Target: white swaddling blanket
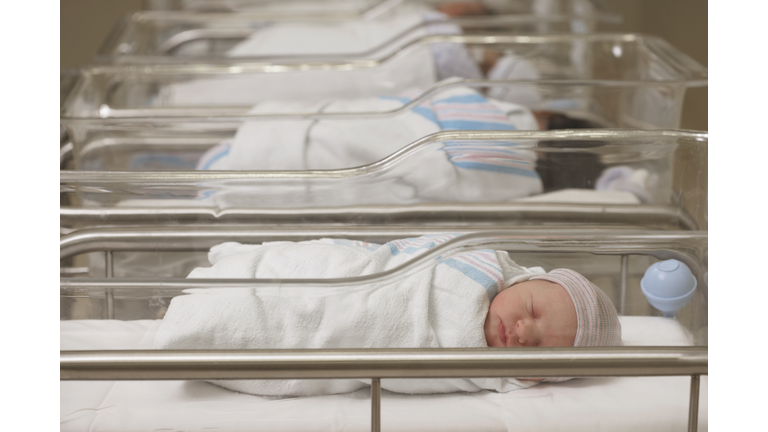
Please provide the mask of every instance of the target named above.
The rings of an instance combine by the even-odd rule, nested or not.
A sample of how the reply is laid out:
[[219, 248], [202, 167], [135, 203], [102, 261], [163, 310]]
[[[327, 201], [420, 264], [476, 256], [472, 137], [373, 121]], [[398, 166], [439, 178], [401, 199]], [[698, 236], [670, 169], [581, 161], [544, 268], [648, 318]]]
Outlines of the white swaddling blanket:
[[[198, 169], [231, 170], [299, 170], [349, 168], [372, 163], [384, 158], [428, 134], [443, 130], [513, 130], [517, 128], [536, 128], [536, 122], [530, 111], [521, 106], [491, 101], [469, 88], [452, 88], [429, 101], [390, 118], [365, 120], [281, 121], [252, 122], [241, 125], [233, 141], [223, 143], [209, 150], [199, 161]], [[371, 175], [352, 178], [343, 185], [301, 184], [299, 189], [280, 190], [281, 201], [288, 194], [299, 198], [304, 205], [313, 204], [322, 205], [343, 201], [364, 204], [434, 202], [481, 202], [512, 199], [542, 193], [542, 183], [535, 169], [535, 153], [511, 141], [445, 141], [424, 146], [383, 170]], [[331, 100], [324, 111], [395, 109], [410, 101], [407, 96], [347, 101]], [[220, 208], [228, 208], [256, 200], [263, 206], [264, 195], [255, 198], [252, 184], [239, 191], [233, 184], [225, 191], [219, 191], [209, 196]], [[273, 110], [278, 106], [294, 109], [293, 104], [275, 104], [262, 109]]]
[[309, 70], [278, 72], [220, 74], [209, 78], [203, 78], [171, 83], [162, 87], [157, 98], [151, 103], [158, 106], [199, 107], [244, 105], [248, 106], [269, 101], [318, 101], [324, 98], [350, 98], [367, 97], [379, 94], [395, 94], [413, 88], [427, 89], [437, 81], [433, 55], [428, 49], [414, 49], [390, 59], [377, 67], [347, 70]]
[[[211, 149], [201, 158], [197, 168], [211, 170], [284, 170], [341, 169], [369, 164], [382, 159], [425, 136], [444, 130], [537, 130], [536, 120], [530, 110], [520, 105], [487, 99], [471, 89], [461, 87], [447, 90], [434, 99], [407, 111], [383, 118], [334, 120], [283, 120], [247, 122], [240, 126], [233, 140], [225, 142]], [[410, 102], [411, 98], [405, 97], [375, 97], [347, 100], [333, 99], [315, 103], [297, 102], [266, 102], [255, 106], [249, 113], [254, 114], [303, 112], [308, 113], [383, 112], [395, 110]], [[527, 159], [532, 171], [533, 152], [511, 151], [519, 159]], [[499, 160], [498, 154], [492, 160]]]
[[[443, 22], [445, 15], [427, 9], [422, 5], [408, 4], [394, 15], [374, 21], [350, 21], [342, 23], [277, 23], [260, 28], [248, 38], [231, 49], [226, 55], [234, 58], [246, 56], [317, 55], [357, 54], [361, 58], [385, 58], [386, 60], [372, 68], [342, 68], [338, 70], [265, 71], [264, 73], [224, 74], [214, 77], [171, 83], [161, 89], [155, 104], [198, 106], [252, 104], [273, 101], [318, 101], [324, 98], [350, 98], [367, 97], [380, 94], [396, 94], [415, 88], [423, 91], [439, 81], [451, 77], [481, 79], [483, 74], [464, 45], [443, 42], [420, 46], [407, 46], [423, 36], [439, 34], [450, 35], [461, 34], [461, 27]], [[421, 28], [416, 28], [420, 22], [435, 22]]]
[[[270, 293], [257, 295], [253, 289], [203, 290], [173, 299], [155, 337], [155, 347], [162, 349], [378, 348], [487, 347], [483, 327], [491, 299], [501, 290], [512, 284], [545, 272], [540, 268], [520, 267], [503, 252], [484, 250], [461, 253], [442, 260], [437, 264], [386, 286], [324, 290], [321, 296], [318, 289], [275, 289]], [[226, 243], [213, 247], [208, 255], [213, 267], [194, 269], [189, 278], [341, 278], [373, 274], [394, 268], [452, 238], [454, 233], [394, 241], [383, 245], [355, 241], [325, 239], [298, 243], [277, 242], [254, 245]], [[213, 381], [218, 385], [241, 392], [263, 395], [311, 395], [350, 392], [370, 384], [368, 380], [277, 380]], [[503, 392], [530, 387], [534, 383], [508, 378], [454, 379], [383, 380], [382, 387], [391, 391], [414, 394], [421, 393], [473, 392], [486, 389]]]
[[[365, 52], [389, 41], [400, 34], [417, 26], [422, 22], [425, 14], [429, 15], [430, 9], [421, 4], [410, 3], [402, 5], [386, 14], [373, 20], [358, 19], [335, 22], [274, 22], [265, 27], [256, 29], [249, 37], [236, 45], [226, 53], [229, 57], [314, 54], [353, 54]], [[425, 34], [421, 31], [409, 35], [409, 41]]]

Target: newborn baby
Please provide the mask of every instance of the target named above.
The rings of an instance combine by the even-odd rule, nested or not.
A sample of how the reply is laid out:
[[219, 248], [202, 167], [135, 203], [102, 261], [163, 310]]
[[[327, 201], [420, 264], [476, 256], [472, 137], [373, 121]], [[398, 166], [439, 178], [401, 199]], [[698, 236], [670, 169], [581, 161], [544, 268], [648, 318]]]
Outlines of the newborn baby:
[[[155, 336], [155, 348], [166, 349], [404, 348], [457, 348], [557, 346], [607, 346], [620, 344], [620, 328], [615, 308], [603, 292], [574, 270], [560, 269], [546, 273], [542, 268], [518, 266], [504, 251], [480, 250], [457, 252], [446, 248], [435, 258], [417, 259], [458, 235], [446, 234], [391, 241], [383, 245], [339, 239], [324, 239], [305, 242], [277, 242], [254, 245], [226, 243], [213, 247], [208, 255], [213, 267], [194, 269], [191, 278], [256, 278], [260, 279], [345, 278], [376, 274], [395, 269], [393, 279], [350, 286], [289, 288], [271, 287], [255, 289], [207, 289], [174, 298]], [[368, 380], [250, 380], [213, 382], [229, 389], [259, 395], [312, 395], [350, 392], [369, 385]], [[534, 382], [509, 378], [477, 378], [469, 379], [383, 379], [381, 388], [402, 393], [439, 393], [488, 390], [506, 392], [532, 386]]]
[[531, 277], [528, 281], [515, 284], [506, 289], [496, 296], [490, 306], [484, 328], [487, 344], [491, 347], [540, 347], [591, 346], [620, 346], [620, 327], [615, 309], [605, 293], [577, 272], [566, 269], [556, 269], [542, 276]]

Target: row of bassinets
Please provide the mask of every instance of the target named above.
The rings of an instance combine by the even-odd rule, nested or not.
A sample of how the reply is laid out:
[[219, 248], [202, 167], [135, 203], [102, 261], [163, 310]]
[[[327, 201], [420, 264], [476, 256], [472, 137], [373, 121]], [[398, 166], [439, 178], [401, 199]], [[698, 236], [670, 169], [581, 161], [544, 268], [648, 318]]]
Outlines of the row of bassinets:
[[[120, 23], [102, 46], [96, 65], [62, 73], [61, 258], [62, 273], [61, 350], [152, 349], [154, 336], [171, 300], [193, 288], [243, 288], [271, 291], [274, 282], [260, 280], [235, 286], [220, 280], [198, 284], [164, 278], [185, 278], [193, 268], [210, 266], [203, 251], [223, 242], [254, 243], [332, 238], [377, 243], [429, 234], [465, 232], [442, 249], [448, 256], [462, 250], [501, 249], [530, 266], [569, 266], [600, 285], [620, 311], [624, 346], [706, 346], [707, 133], [678, 130], [686, 88], [707, 85], [707, 69], [658, 38], [643, 35], [593, 33], [596, 22], [616, 18], [587, 0], [473, 1], [342, 0], [269, 2], [264, 0], [155, 0]], [[687, 422], [689, 377], [588, 378], [577, 384], [542, 384], [520, 392], [398, 396], [385, 393], [381, 410], [385, 428], [409, 430], [499, 430], [526, 425], [543, 429], [648, 428], [677, 431]], [[360, 390], [344, 395], [275, 400], [227, 391], [200, 381], [103, 381], [87, 383], [63, 380], [61, 396], [61, 429], [191, 429], [207, 426], [227, 430], [360, 429], [370, 424]], [[662, 318], [641, 294], [638, 281], [649, 264], [672, 257], [686, 263], [700, 283], [694, 300], [673, 318]], [[414, 272], [419, 261], [390, 275], [370, 275], [341, 285], [352, 287], [391, 283]], [[706, 427], [706, 376], [698, 419]], [[573, 415], [539, 415], [567, 410]]]

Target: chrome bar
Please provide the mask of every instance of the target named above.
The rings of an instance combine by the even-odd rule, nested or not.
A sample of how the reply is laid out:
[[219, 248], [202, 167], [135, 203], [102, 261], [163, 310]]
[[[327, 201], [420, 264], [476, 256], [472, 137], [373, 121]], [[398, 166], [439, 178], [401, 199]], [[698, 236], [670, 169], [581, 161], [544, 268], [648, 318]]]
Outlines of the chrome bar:
[[627, 289], [628, 267], [629, 255], [621, 255], [620, 284], [619, 308], [619, 312], [622, 316], [626, 314], [626, 303]]
[[60, 351], [60, 380], [200, 380], [223, 379], [298, 379], [435, 378], [530, 377], [650, 376], [698, 375], [708, 373], [708, 347], [613, 347], [609, 348], [508, 348], [424, 349], [258, 350], [136, 350]]
[[105, 253], [105, 277], [108, 278], [112, 278], [113, 276], [113, 254], [111, 250], [106, 250]]
[[88, 267], [60, 267], [60, 275], [73, 275], [86, 274], [90, 271]]
[[698, 414], [700, 390], [700, 375], [695, 374], [691, 376], [690, 398], [689, 405], [688, 432], [696, 432], [698, 427]]
[[[107, 319], [114, 319], [114, 291], [111, 287], [106, 290], [106, 303]], [[113, 278], [113, 253], [110, 249], [105, 252], [105, 275], [107, 279]]]
[[477, 226], [490, 227], [502, 223], [510, 228], [520, 224], [550, 222], [591, 225], [604, 224], [608, 230], [617, 226], [656, 227], [697, 231], [698, 224], [688, 213], [678, 208], [663, 206], [635, 206], [600, 204], [515, 203], [505, 204], [467, 204], [463, 205], [437, 203], [405, 206], [400, 205], [384, 206], [354, 206], [331, 208], [234, 208], [224, 209], [202, 208], [90, 208], [60, 207], [60, 223], [66, 226], [108, 226], [114, 224], [162, 224], [166, 222], [179, 223], [201, 223], [222, 225], [246, 223], [255, 228], [260, 224], [270, 224], [279, 223], [283, 226], [293, 223], [303, 225], [305, 230], [310, 223], [317, 230], [319, 224], [346, 224], [347, 228], [355, 229], [353, 224], [360, 225], [414, 223], [421, 225], [439, 223], [445, 225], [447, 230], [462, 230]]
[[371, 432], [381, 432], [381, 382], [380, 378], [373, 378], [371, 384]]

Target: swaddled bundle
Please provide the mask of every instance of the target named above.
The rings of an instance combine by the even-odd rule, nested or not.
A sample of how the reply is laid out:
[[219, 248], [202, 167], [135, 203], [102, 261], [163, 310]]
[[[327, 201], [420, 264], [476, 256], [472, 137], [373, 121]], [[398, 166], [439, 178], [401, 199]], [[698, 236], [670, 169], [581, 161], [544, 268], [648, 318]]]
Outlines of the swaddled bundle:
[[[339, 288], [327, 293], [321, 288], [298, 291], [288, 288], [261, 294], [252, 289], [212, 290], [174, 298], [156, 335], [155, 347], [164, 349], [369, 348], [412, 348], [487, 347], [483, 328], [491, 301], [503, 288], [545, 273], [543, 269], [519, 267], [505, 252], [482, 250], [461, 253], [442, 260], [438, 264], [391, 284], [367, 288]], [[382, 245], [354, 241], [325, 239], [298, 243], [278, 242], [255, 245], [225, 243], [212, 248], [209, 257], [213, 267], [194, 269], [189, 278], [340, 278], [373, 274], [394, 268], [450, 239], [456, 235], [434, 235], [395, 241]], [[349, 392], [367, 386], [368, 380], [263, 380], [231, 381], [214, 382], [232, 390], [261, 395], [305, 395]], [[486, 379], [438, 379], [382, 380], [382, 387], [392, 391], [406, 393], [441, 393], [487, 389], [503, 392], [529, 387], [532, 383], [509, 378]]]
[[[240, 126], [233, 140], [224, 142], [206, 152], [199, 162], [197, 168], [207, 170], [301, 170], [349, 168], [373, 163], [428, 135], [441, 131], [460, 130], [537, 130], [537, 124], [533, 114], [524, 106], [488, 99], [471, 88], [457, 87], [443, 92], [431, 101], [424, 102], [410, 110], [383, 118], [342, 120], [284, 120], [247, 122]], [[397, 97], [375, 97], [352, 99], [330, 99], [319, 102], [267, 102], [255, 105], [249, 114], [284, 113], [343, 113], [395, 111], [407, 104], [418, 95], [418, 91], [408, 91]], [[515, 179], [527, 193], [535, 189], [532, 180], [523, 186], [527, 179], [535, 179], [536, 186], [540, 185], [534, 169], [535, 156], [532, 152], [518, 149], [514, 143], [489, 142], [485, 150], [472, 151], [466, 148], [463, 152], [466, 156], [485, 162], [485, 171], [500, 172], [491, 165], [508, 167], [506, 173], [516, 175]], [[479, 165], [473, 169], [483, 171]]]
[[[233, 140], [214, 147], [205, 153], [198, 163], [198, 169], [211, 170], [317, 170], [350, 168], [379, 161], [427, 135], [444, 130], [507, 130], [535, 128], [536, 120], [526, 108], [512, 104], [500, 103], [487, 99], [472, 89], [460, 87], [447, 90], [434, 99], [391, 117], [360, 120], [291, 120], [246, 122], [240, 126]], [[302, 205], [336, 203], [347, 200], [356, 204], [503, 201], [542, 193], [542, 183], [535, 169], [536, 154], [512, 141], [448, 141], [423, 147], [397, 163], [391, 165], [377, 178], [354, 178], [346, 186], [327, 191], [320, 187], [280, 191], [281, 196], [301, 196]], [[274, 102], [257, 105], [251, 113], [280, 112], [371, 112], [395, 110], [410, 102], [414, 93], [407, 93], [399, 97], [380, 97], [349, 100], [333, 99], [322, 103]], [[234, 190], [230, 188], [228, 192], [215, 194], [216, 205], [223, 208], [244, 205], [251, 195], [268, 195], [271, 191], [255, 194], [251, 188], [231, 199], [226, 196]]]

